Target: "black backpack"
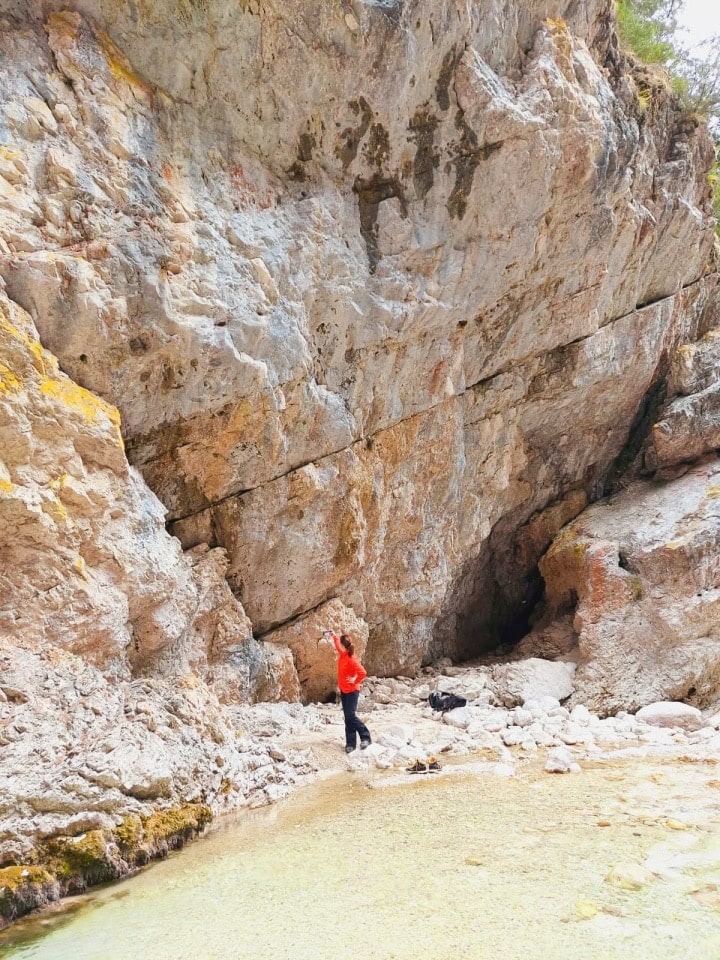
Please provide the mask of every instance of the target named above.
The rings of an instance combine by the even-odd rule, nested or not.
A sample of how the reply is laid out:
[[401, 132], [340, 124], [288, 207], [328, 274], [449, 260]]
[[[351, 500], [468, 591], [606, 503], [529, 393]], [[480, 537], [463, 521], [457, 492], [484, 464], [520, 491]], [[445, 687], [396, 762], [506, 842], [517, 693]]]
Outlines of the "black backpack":
[[443, 713], [457, 708], [467, 706], [467, 699], [456, 695], [439, 692], [434, 692], [429, 695], [428, 700], [429, 704], [433, 710]]

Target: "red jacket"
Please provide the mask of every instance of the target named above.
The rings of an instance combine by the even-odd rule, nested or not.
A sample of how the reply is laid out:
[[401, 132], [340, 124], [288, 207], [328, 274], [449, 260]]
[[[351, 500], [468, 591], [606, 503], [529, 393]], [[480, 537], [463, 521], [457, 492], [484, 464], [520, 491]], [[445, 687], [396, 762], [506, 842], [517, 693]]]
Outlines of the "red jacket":
[[338, 685], [342, 693], [350, 693], [359, 691], [367, 673], [357, 658], [349, 654], [342, 645], [337, 635], [333, 633], [333, 641], [339, 657], [338, 662]]

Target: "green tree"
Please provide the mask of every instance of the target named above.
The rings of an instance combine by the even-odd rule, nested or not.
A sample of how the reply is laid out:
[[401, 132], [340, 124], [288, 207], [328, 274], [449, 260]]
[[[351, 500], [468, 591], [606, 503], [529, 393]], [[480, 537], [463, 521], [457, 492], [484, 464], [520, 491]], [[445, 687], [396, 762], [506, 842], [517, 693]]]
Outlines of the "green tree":
[[702, 44], [698, 51], [699, 55], [683, 54], [677, 66], [678, 75], [684, 79], [686, 86], [685, 96], [689, 105], [701, 115], [709, 120], [712, 130], [717, 133], [720, 120], [720, 37], [715, 37]]
[[677, 57], [676, 41], [677, 25], [677, 14], [681, 8], [682, 0], [620, 0], [617, 4], [617, 13], [620, 38], [623, 42], [639, 59], [648, 64], [656, 64], [669, 67], [674, 63]]
[[622, 44], [644, 63], [664, 67], [674, 88], [680, 95], [687, 109], [698, 113], [714, 126], [720, 119], [720, 37], [710, 38], [694, 52], [684, 50], [678, 24], [678, 16], [686, 0], [617, 0], [618, 31]]
[[667, 71], [668, 78], [687, 110], [696, 114], [707, 121], [718, 145], [718, 161], [708, 177], [715, 190], [715, 214], [719, 221], [718, 230], [720, 234], [720, 36], [709, 39], [694, 52], [684, 50], [678, 26], [678, 16], [686, 0], [617, 0], [618, 31], [621, 43], [644, 63], [658, 66]]

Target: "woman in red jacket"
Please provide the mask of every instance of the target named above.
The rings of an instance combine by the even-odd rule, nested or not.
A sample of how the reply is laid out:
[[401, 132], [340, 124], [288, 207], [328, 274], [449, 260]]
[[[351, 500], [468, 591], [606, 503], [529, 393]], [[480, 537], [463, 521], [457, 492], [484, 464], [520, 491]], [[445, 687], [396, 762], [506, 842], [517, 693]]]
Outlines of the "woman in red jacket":
[[354, 655], [354, 647], [348, 636], [343, 633], [339, 638], [333, 631], [326, 631], [331, 636], [338, 655], [338, 685], [340, 689], [345, 725], [346, 746], [345, 750], [348, 754], [354, 751], [357, 745], [357, 734], [360, 738], [360, 749], [366, 749], [372, 742], [368, 729], [357, 716], [356, 711], [362, 682], [368, 674]]

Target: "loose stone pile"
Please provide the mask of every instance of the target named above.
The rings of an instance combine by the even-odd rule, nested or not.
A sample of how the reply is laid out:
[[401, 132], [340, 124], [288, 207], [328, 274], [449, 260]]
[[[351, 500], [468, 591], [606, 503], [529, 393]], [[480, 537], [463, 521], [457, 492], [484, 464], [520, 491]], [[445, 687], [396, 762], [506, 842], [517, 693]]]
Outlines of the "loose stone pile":
[[[0, 784], [0, 865], [24, 863], [35, 858], [37, 845], [54, 836], [75, 836], [89, 830], [116, 831], [128, 816], [150, 817], [159, 809], [171, 809], [190, 804], [208, 805], [213, 813], [277, 800], [315, 770], [313, 759], [305, 752], [273, 750], [273, 740], [258, 737], [247, 729], [241, 709], [237, 718], [221, 705], [206, 685], [190, 675], [180, 683], [146, 678], [128, 683], [112, 683], [77, 656], [13, 651], [13, 658], [5, 657], [0, 645], [0, 742], [4, 774]], [[282, 730], [292, 730], [292, 714], [303, 709], [298, 705], [278, 704], [271, 708], [286, 717]]]
[[[659, 703], [648, 705], [635, 715], [624, 712], [603, 719], [578, 703], [570, 709], [559, 702], [571, 695], [574, 663], [560, 663], [536, 659], [478, 667], [459, 668], [440, 664], [440, 671], [428, 667], [423, 678], [369, 679], [360, 711], [370, 712], [366, 720], [375, 738], [372, 747], [341, 760], [339, 753], [320, 765], [355, 770], [402, 768], [429, 755], [462, 756], [481, 752], [505, 764], [547, 752], [547, 772], [578, 772], [580, 759], [602, 760], [614, 756], [683, 755], [689, 759], [720, 758], [720, 713], [704, 715], [699, 709], [683, 703]], [[325, 725], [324, 740], [328, 739], [327, 726], [336, 727], [333, 738], [342, 744], [341, 713], [336, 705], [304, 707], [303, 716]], [[427, 701], [433, 690], [465, 697], [467, 705], [442, 714], [432, 710]]]

